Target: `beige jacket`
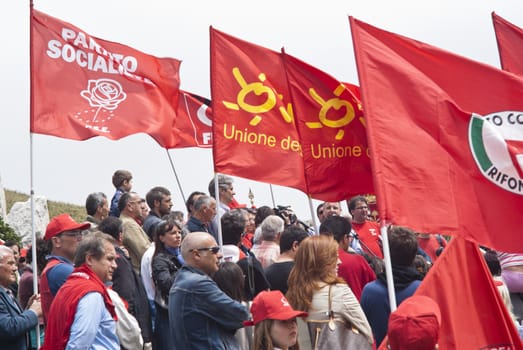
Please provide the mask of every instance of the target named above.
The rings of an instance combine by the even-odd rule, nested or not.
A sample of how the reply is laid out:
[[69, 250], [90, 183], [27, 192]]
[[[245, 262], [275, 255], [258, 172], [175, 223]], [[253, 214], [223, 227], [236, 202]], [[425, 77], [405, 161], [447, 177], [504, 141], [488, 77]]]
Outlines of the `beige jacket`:
[[141, 259], [144, 253], [151, 244], [147, 235], [141, 227], [133, 218], [126, 216], [122, 213], [119, 218], [122, 220], [123, 236], [123, 244], [128, 251], [134, 269], [139, 275], [141, 268]]
[[[359, 303], [352, 291], [346, 284], [337, 284], [332, 286], [331, 292], [332, 302], [332, 308], [335, 317], [345, 319], [357, 328], [368, 340], [371, 345], [373, 342], [373, 337], [371, 328]], [[329, 286], [325, 285], [313, 294], [311, 306], [308, 311], [309, 314], [314, 314], [320, 312], [328, 313], [328, 300]], [[311, 345], [307, 325], [303, 322], [299, 322], [298, 338], [300, 349], [310, 349]]]

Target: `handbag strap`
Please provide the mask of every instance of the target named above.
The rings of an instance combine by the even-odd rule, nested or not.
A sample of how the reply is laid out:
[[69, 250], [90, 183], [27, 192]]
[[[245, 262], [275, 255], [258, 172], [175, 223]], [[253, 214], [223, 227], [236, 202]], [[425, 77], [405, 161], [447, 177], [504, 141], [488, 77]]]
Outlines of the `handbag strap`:
[[328, 311], [329, 319], [332, 320], [334, 319], [334, 314], [332, 308], [332, 298], [331, 293], [332, 285], [329, 285], [328, 296]]

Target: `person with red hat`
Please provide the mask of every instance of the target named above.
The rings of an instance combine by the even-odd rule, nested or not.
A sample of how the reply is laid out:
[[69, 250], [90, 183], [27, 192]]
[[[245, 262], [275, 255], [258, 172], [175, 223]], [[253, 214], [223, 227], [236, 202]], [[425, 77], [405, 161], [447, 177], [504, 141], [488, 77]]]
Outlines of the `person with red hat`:
[[296, 317], [307, 317], [308, 312], [294, 310], [285, 297], [278, 289], [273, 291], [264, 291], [259, 293], [254, 299], [251, 308], [252, 320], [243, 322], [245, 326], [255, 326], [253, 346], [253, 350], [270, 350], [279, 349], [283, 350], [296, 349], [298, 330]]
[[[429, 297], [415, 295], [404, 300], [395, 311], [391, 313], [388, 323], [388, 340], [384, 344], [388, 342], [388, 348], [392, 350], [430, 350], [437, 349], [441, 319], [441, 313], [439, 307], [435, 301]], [[383, 345], [380, 349], [386, 349]]]
[[51, 219], [46, 229], [44, 240], [48, 241], [51, 252], [51, 254], [46, 257], [47, 263], [41, 274], [40, 289], [44, 322], [46, 322], [51, 304], [54, 297], [67, 278], [72, 272], [74, 268], [72, 261], [74, 260], [75, 254], [79, 243], [83, 236], [83, 231], [90, 228], [90, 223], [78, 223], [68, 214], [61, 214]]

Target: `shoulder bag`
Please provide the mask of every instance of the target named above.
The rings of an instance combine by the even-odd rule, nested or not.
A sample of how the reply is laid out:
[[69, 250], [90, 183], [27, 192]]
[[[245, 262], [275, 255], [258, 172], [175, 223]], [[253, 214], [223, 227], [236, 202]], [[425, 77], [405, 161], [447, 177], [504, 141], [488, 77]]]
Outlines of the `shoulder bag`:
[[306, 322], [308, 327], [312, 348], [315, 350], [329, 349], [327, 350], [358, 349], [372, 349], [372, 344], [370, 344], [365, 336], [359, 332], [359, 330], [346, 320], [335, 316], [332, 307], [331, 286], [329, 286], [328, 299], [328, 313], [323, 312], [310, 314]]

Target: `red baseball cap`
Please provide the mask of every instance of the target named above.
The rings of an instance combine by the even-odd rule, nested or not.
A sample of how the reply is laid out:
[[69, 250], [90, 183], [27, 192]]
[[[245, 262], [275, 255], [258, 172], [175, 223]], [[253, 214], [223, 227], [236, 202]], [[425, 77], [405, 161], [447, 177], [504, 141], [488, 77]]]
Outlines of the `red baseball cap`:
[[44, 238], [44, 240], [49, 240], [54, 237], [65, 231], [82, 230], [87, 229], [91, 227], [90, 223], [79, 223], [74, 220], [69, 214], [63, 214], [53, 217], [47, 226]]
[[394, 312], [389, 316], [388, 331], [388, 339], [391, 350], [433, 350], [438, 342], [441, 319], [441, 315], [439, 307], [433, 299], [425, 296], [413, 296], [404, 300]]
[[251, 308], [251, 312], [253, 320], [244, 322], [244, 326], [253, 326], [266, 319], [281, 320], [288, 320], [297, 317], [306, 317], [308, 312], [297, 311], [292, 308], [283, 294], [278, 289], [273, 291], [262, 291], [253, 300]]

